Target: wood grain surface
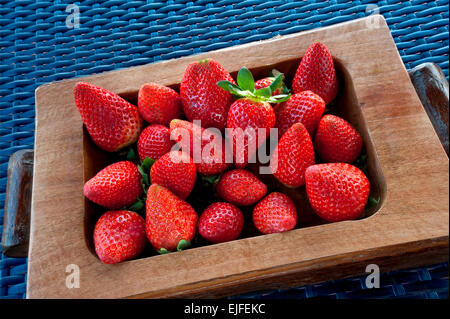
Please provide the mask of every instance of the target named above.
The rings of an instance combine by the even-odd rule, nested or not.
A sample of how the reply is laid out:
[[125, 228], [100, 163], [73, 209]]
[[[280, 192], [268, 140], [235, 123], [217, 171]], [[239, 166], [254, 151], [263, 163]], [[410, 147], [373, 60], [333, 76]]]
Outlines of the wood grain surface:
[[[217, 297], [265, 288], [280, 288], [364, 274], [367, 263], [377, 263], [382, 271], [429, 264], [448, 260], [449, 208], [448, 158], [420, 102], [382, 15], [367, 18], [310, 31], [178, 59], [43, 85], [36, 90], [36, 121], [35, 158], [27, 294], [29, 298]], [[84, 80], [123, 95], [133, 96], [143, 83], [152, 81], [176, 87], [188, 63], [208, 57], [215, 59], [231, 72], [236, 72], [244, 65], [252, 70], [265, 69], [300, 58], [312, 42], [318, 40], [324, 42], [340, 65], [349, 73], [355, 93], [354, 102], [359, 106], [358, 121], [367, 128], [364, 138], [373, 145], [373, 168], [380, 181], [382, 200], [376, 213], [362, 220], [317, 225], [279, 234], [259, 236], [111, 265], [102, 264], [92, 251], [86, 239], [86, 205], [82, 189], [88, 171], [82, 122], [73, 100], [72, 90], [77, 81]], [[76, 264], [80, 270], [80, 287], [69, 289], [66, 285], [67, 265]]]

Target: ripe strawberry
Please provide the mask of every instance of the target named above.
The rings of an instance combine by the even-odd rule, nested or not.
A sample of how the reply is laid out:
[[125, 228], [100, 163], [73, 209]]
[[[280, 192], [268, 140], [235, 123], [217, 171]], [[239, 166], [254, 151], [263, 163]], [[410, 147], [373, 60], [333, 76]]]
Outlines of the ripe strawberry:
[[95, 176], [85, 183], [83, 190], [84, 195], [93, 202], [110, 209], [118, 209], [135, 203], [143, 192], [141, 181], [142, 181], [142, 177], [138, 170], [137, 166], [133, 163], [128, 161], [121, 161], [110, 165], [98, 172]]
[[165, 253], [171, 251], [184, 249], [189, 246], [195, 234], [197, 225], [198, 217], [196, 212], [189, 204], [178, 197], [168, 189], [162, 186], [153, 183], [149, 188], [147, 193], [146, 208], [146, 233], [149, 240], [153, 247], [161, 253]]
[[294, 93], [299, 93], [303, 91], [310, 90], [322, 97], [326, 104], [329, 104], [336, 96], [338, 88], [338, 83], [333, 61], [333, 59], [327, 47], [323, 43], [315, 42], [307, 50], [300, 63], [293, 80], [292, 85], [292, 89]]
[[235, 83], [231, 76], [217, 61], [210, 59], [206, 59], [199, 62], [194, 62], [188, 65], [180, 85], [180, 94], [184, 113], [189, 121], [197, 120], [201, 120], [201, 126], [206, 128], [211, 127], [215, 127], [219, 129], [224, 129], [226, 124], [228, 110], [234, 99], [231, 94], [219, 88], [216, 84], [218, 81], [225, 80]]
[[315, 149], [324, 162], [335, 162], [352, 163], [358, 156], [362, 148], [363, 141], [359, 133], [354, 129], [352, 125], [340, 117], [332, 115], [324, 115], [320, 121], [315, 138]]
[[305, 174], [306, 182], [306, 189], [309, 201], [315, 212], [322, 218], [330, 222], [356, 219], [363, 212], [369, 196], [370, 188], [370, 182], [361, 170], [354, 166], [346, 163], [332, 163], [330, 164], [319, 164], [311, 166], [307, 169]]
[[[279, 74], [275, 77], [270, 86], [259, 89], [255, 89], [254, 78], [249, 70], [244, 67], [239, 72], [237, 78], [238, 86], [233, 83], [226, 81], [220, 81], [216, 84], [223, 89], [232, 93], [240, 98], [231, 105], [228, 113], [227, 126], [227, 132], [231, 141], [231, 145], [235, 163], [238, 168], [242, 168], [246, 166], [250, 159], [255, 155], [256, 151], [265, 141], [270, 134], [270, 128], [273, 128], [275, 124], [275, 113], [269, 103], [280, 103], [289, 99], [290, 95], [285, 94], [272, 96], [272, 94], [282, 83], [283, 74]], [[262, 138], [258, 131], [262, 131]]]
[[171, 120], [179, 117], [182, 113], [181, 99], [177, 92], [166, 86], [154, 83], [147, 83], [142, 85], [138, 94], [138, 104], [139, 112], [146, 121], [152, 124], [160, 124], [168, 126]]
[[158, 124], [152, 124], [144, 129], [141, 133], [138, 140], [137, 145], [138, 152], [140, 160], [144, 160], [147, 156], [148, 157], [154, 160], [158, 159], [162, 156], [170, 151], [175, 142], [170, 139], [170, 132], [168, 128], [162, 125]]
[[225, 173], [221, 176], [216, 188], [219, 196], [226, 201], [236, 205], [245, 206], [254, 204], [266, 195], [267, 191], [267, 186], [262, 182], [252, 173], [243, 169], [235, 169]]
[[170, 122], [170, 133], [172, 137], [180, 146], [182, 150], [190, 154], [196, 164], [198, 172], [205, 175], [214, 175], [223, 172], [229, 165], [226, 156], [226, 144], [220, 132], [216, 132], [212, 129], [205, 129], [193, 123], [187, 121], [175, 119]]
[[305, 184], [305, 180], [304, 176], [306, 168], [315, 163], [315, 156], [312, 141], [304, 125], [300, 123], [296, 123], [282, 136], [272, 155], [270, 163], [270, 167], [273, 174], [281, 183], [290, 188], [296, 188]]
[[255, 226], [261, 233], [266, 234], [283, 232], [291, 230], [296, 226], [297, 220], [297, 211], [294, 203], [287, 195], [277, 192], [272, 192], [256, 205], [253, 211], [253, 221]]
[[122, 210], [120, 211], [109, 211], [103, 214], [97, 222], [94, 231], [94, 244], [96, 253], [102, 262], [108, 264], [114, 264], [137, 257], [143, 250], [146, 243], [145, 222], [143, 218], [136, 213], [131, 211]]
[[200, 235], [207, 240], [214, 243], [218, 243], [230, 241], [238, 238], [244, 226], [244, 217], [241, 211], [235, 206], [231, 204], [223, 202], [217, 202], [208, 206], [204, 211], [200, 217], [198, 226]]
[[[270, 86], [273, 82], [275, 78], [273, 77], [265, 77], [267, 78], [263, 78], [257, 81], [256, 81], [254, 85], [256, 90]], [[284, 87], [279, 87], [279, 88], [272, 92], [272, 96], [283, 94], [284, 89], [282, 88]]]
[[[231, 138], [231, 144], [235, 165], [240, 168], [245, 167], [255, 154], [257, 150], [265, 141], [270, 134], [270, 128], [275, 127], [275, 115], [273, 110], [269, 103], [265, 102], [257, 102], [250, 99], [239, 99], [231, 105], [228, 115], [227, 126], [228, 132]], [[263, 138], [260, 138], [258, 130], [264, 130]]]
[[137, 107], [131, 104], [116, 94], [104, 89], [85, 82], [78, 82], [73, 91], [76, 105], [88, 132], [95, 144], [106, 151], [112, 152], [117, 151], [135, 142], [138, 138], [142, 125], [142, 120]]
[[309, 132], [310, 136], [314, 136], [317, 127], [321, 117], [325, 109], [325, 103], [321, 97], [311, 91], [303, 91], [303, 92], [292, 95], [289, 100], [280, 104], [276, 111], [276, 115], [277, 121], [276, 126], [279, 130], [279, 135], [280, 137], [294, 124], [298, 122], [302, 123]]
[[150, 172], [150, 179], [152, 184], [158, 184], [167, 188], [182, 199], [186, 199], [193, 189], [196, 179], [196, 166], [194, 163], [192, 158], [186, 153], [182, 151], [172, 151], [167, 153], [158, 159], [152, 166]]

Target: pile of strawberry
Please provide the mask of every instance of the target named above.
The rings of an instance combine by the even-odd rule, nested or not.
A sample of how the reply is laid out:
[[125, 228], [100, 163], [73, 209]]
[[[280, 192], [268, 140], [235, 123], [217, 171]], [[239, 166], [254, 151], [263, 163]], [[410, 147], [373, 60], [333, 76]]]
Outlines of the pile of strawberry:
[[[345, 119], [326, 113], [326, 107], [337, 97], [338, 81], [331, 54], [324, 44], [317, 42], [310, 46], [301, 61], [292, 82], [292, 94], [284, 82], [284, 76], [275, 70], [271, 76], [255, 82], [250, 71], [242, 67], [235, 80], [218, 62], [208, 59], [189, 64], [180, 85], [179, 94], [171, 88], [155, 83], [143, 84], [139, 91], [137, 107], [111, 91], [80, 81], [74, 89], [75, 102], [89, 135], [97, 146], [108, 152], [126, 151], [128, 158], [111, 164], [100, 171], [84, 185], [83, 194], [91, 201], [108, 209], [97, 221], [93, 234], [96, 253], [104, 263], [115, 263], [134, 258], [141, 254], [148, 241], [159, 254], [188, 248], [199, 233], [202, 239], [212, 243], [220, 243], [236, 239], [242, 234], [246, 217], [241, 210], [245, 206], [252, 207], [252, 223], [261, 234], [284, 232], [296, 228], [299, 212], [291, 198], [282, 192], [273, 191], [247, 166], [256, 151], [250, 144], [255, 142], [258, 149], [269, 136], [271, 128], [278, 128], [279, 141], [270, 159], [269, 167], [273, 177], [284, 186], [294, 188], [305, 186], [309, 203], [318, 216], [329, 222], [357, 219], [362, 214], [369, 198], [370, 184], [363, 171], [352, 164], [360, 154], [363, 144], [361, 136]], [[256, 136], [244, 136], [242, 147], [238, 149], [238, 136], [224, 139], [221, 133], [226, 129], [239, 129], [258, 128], [264, 133]], [[192, 190], [196, 190], [196, 200], [206, 196], [210, 202], [201, 212], [193, 208]], [[225, 159], [227, 146], [231, 148], [232, 160]], [[200, 158], [193, 153], [196, 144], [200, 146]], [[133, 149], [137, 149], [137, 157], [133, 160]]]

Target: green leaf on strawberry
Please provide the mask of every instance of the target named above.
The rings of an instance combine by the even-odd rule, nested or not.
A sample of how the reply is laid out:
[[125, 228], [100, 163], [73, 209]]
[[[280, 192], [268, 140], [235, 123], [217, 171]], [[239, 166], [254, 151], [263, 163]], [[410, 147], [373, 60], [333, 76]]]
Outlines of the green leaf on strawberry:
[[211, 175], [207, 176], [205, 175], [201, 175], [201, 178], [205, 185], [206, 186], [215, 186], [218, 182], [220, 178], [220, 174], [216, 174], [218, 175]]
[[379, 202], [378, 200], [371, 196], [369, 196], [366, 206], [366, 209], [376, 206]]
[[162, 249], [158, 250], [158, 253], [161, 254], [166, 254], [170, 252], [166, 249], [164, 248], [160, 248]]
[[143, 181], [143, 185], [148, 185], [149, 183], [149, 178], [147, 172], [146, 174], [142, 166], [140, 165], [138, 165], [138, 169], [139, 171], [142, 176]]
[[133, 204], [129, 207], [128, 206], [128, 210], [130, 210], [138, 213], [142, 211], [145, 207], [145, 201], [143, 199], [139, 199], [138, 201]]
[[186, 240], [180, 240], [177, 246], [177, 251], [181, 251], [191, 246], [191, 242]]
[[149, 173], [152, 166], [155, 162], [156, 161], [148, 157], [146, 157], [138, 167], [138, 169], [140, 173], [142, 176], [142, 186], [146, 194], [146, 192], [150, 185]]
[[247, 68], [243, 67], [238, 73], [237, 80], [238, 86], [228, 81], [218, 81], [217, 84], [220, 88], [233, 94], [237, 98], [247, 98], [257, 102], [280, 103], [288, 100], [291, 95], [284, 89], [282, 90], [284, 94], [272, 95], [277, 89], [283, 86], [284, 88], [283, 79], [283, 74], [278, 72], [269, 86], [257, 89], [255, 89], [255, 82], [252, 74]]
[[128, 151], [126, 155], [126, 159], [130, 161], [132, 161], [136, 159], [137, 158], [136, 153], [132, 147], [128, 150]]
[[155, 160], [152, 159], [148, 157], [147, 157], [143, 160], [142, 165], [143, 169], [146, 171], [150, 171], [151, 166], [155, 163]]
[[272, 93], [272, 90], [269, 85], [269, 87], [262, 88], [257, 90], [254, 92], [256, 96], [261, 97], [267, 98], [271, 97]]
[[240, 69], [240, 70], [237, 77], [237, 82], [239, 86], [242, 90], [247, 91], [253, 92], [255, 88], [254, 83], [255, 85], [254, 77], [253, 79], [252, 73], [246, 68], [244, 67]]

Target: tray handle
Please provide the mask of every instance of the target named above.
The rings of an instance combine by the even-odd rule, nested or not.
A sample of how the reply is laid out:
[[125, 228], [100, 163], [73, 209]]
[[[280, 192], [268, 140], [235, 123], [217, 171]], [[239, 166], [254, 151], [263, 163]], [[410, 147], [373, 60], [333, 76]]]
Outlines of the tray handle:
[[33, 169], [33, 158], [34, 154], [33, 150], [27, 149], [15, 152], [10, 158], [8, 165], [7, 183], [5, 201], [2, 240], [2, 250], [3, 254], [9, 257], [26, 257], [28, 253], [30, 226], [31, 197], [32, 191]]

